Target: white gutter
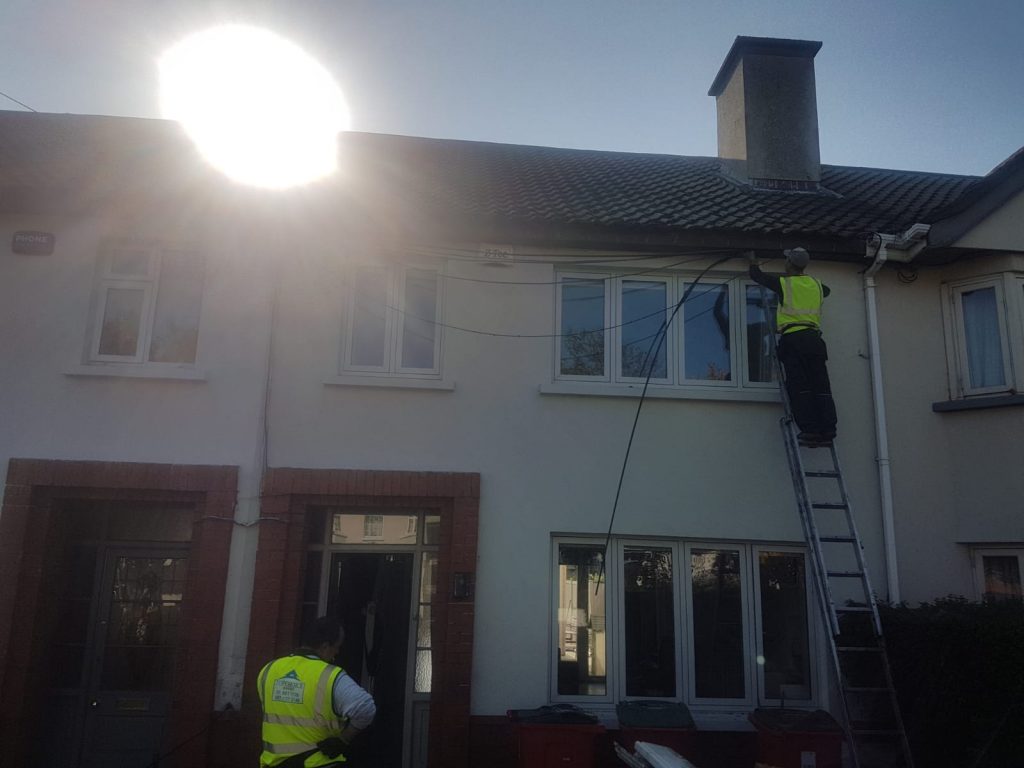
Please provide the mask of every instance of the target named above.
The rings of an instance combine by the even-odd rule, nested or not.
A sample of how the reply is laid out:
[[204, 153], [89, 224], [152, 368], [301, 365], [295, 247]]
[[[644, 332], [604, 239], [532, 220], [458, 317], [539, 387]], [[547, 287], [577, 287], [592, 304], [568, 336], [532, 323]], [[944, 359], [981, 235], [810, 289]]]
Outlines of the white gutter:
[[929, 225], [916, 224], [899, 236], [878, 234], [869, 239], [866, 246], [866, 256], [874, 260], [864, 274], [865, 306], [868, 336], [868, 352], [871, 371], [882, 523], [888, 600], [893, 603], [901, 602], [898, 572], [898, 561], [895, 534], [893, 493], [888, 441], [888, 433], [880, 354], [875, 275], [888, 260], [910, 262], [925, 245]]

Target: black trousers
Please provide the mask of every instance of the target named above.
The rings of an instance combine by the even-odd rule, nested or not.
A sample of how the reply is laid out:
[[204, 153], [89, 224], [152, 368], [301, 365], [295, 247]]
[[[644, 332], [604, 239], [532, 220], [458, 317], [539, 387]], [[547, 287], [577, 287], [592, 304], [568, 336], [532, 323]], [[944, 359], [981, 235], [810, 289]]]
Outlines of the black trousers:
[[783, 334], [778, 343], [778, 354], [785, 371], [787, 391], [796, 423], [800, 431], [810, 433], [831, 433], [835, 431], [837, 420], [826, 364], [827, 350], [819, 330], [806, 329]]

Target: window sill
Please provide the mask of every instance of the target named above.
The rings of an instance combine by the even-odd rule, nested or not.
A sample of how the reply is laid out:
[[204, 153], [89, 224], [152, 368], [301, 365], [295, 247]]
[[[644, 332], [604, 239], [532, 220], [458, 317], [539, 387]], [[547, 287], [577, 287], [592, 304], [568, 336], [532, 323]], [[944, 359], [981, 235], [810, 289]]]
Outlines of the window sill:
[[[781, 403], [780, 392], [776, 388], [753, 389], [742, 389], [718, 387], [667, 387], [651, 385], [647, 390], [646, 399], [704, 400]], [[613, 384], [602, 382], [578, 382], [557, 381], [540, 385], [540, 393], [547, 395], [579, 395], [605, 397], [626, 397], [639, 398], [643, 390], [643, 384]]]
[[409, 389], [445, 391], [455, 391], [455, 382], [437, 379], [424, 379], [405, 377], [342, 375], [328, 377], [323, 383], [327, 386]]
[[193, 367], [169, 365], [110, 363], [91, 363], [82, 365], [75, 365], [65, 370], [63, 374], [70, 376], [129, 378], [167, 380], [205, 381], [207, 376], [204, 370]]
[[936, 402], [932, 404], [932, 411], [939, 413], [972, 410], [1024, 405], [1024, 394], [1002, 394], [997, 395]]

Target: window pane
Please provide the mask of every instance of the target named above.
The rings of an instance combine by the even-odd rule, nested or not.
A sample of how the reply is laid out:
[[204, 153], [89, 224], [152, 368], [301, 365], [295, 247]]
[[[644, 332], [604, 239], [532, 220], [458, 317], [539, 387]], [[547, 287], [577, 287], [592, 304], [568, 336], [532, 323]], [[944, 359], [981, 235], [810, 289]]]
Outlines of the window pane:
[[776, 382], [776, 374], [771, 354], [773, 317], [776, 305], [776, 296], [774, 292], [761, 286], [746, 286], [746, 347], [748, 378], [752, 382]]
[[374, 514], [342, 513], [334, 512], [331, 518], [331, 544], [345, 544], [404, 545], [415, 544], [416, 532], [409, 533], [409, 516], [394, 514]]
[[731, 379], [729, 298], [727, 285], [712, 285], [696, 284], [683, 306], [684, 324], [685, 377], [689, 380], [704, 380], [727, 381]]
[[1022, 587], [1019, 560], [1014, 554], [1009, 556], [982, 556], [985, 584], [984, 599], [987, 601], [1022, 600]]
[[769, 698], [806, 699], [811, 698], [804, 556], [797, 553], [773, 552], [761, 552], [759, 556], [762, 639], [764, 663], [765, 697]]
[[604, 578], [598, 585], [598, 577], [603, 559], [603, 549], [595, 545], [559, 545], [558, 586], [559, 599], [557, 628], [558, 666], [558, 694], [563, 695], [606, 695], [606, 610]]
[[354, 272], [352, 296], [353, 305], [350, 355], [350, 364], [360, 366], [383, 367], [385, 362], [387, 291], [387, 272], [379, 269], [361, 269]]
[[672, 554], [668, 549], [650, 550], [626, 548], [624, 563], [624, 593], [626, 676], [626, 692], [627, 696], [675, 697], [675, 627], [673, 589]]
[[131, 357], [136, 356], [140, 332], [140, 326], [145, 293], [144, 289], [107, 288], [98, 354]]
[[435, 552], [425, 552], [422, 559], [419, 603], [428, 604], [432, 601], [437, 589], [438, 554]]
[[440, 515], [425, 515], [424, 528], [423, 544], [430, 545], [436, 545], [440, 543]]
[[561, 285], [561, 353], [560, 372], [565, 375], [603, 375], [605, 368], [604, 330], [605, 310], [605, 284], [604, 280], [584, 279], [565, 279]]
[[667, 317], [667, 285], [662, 282], [626, 280], [622, 284], [621, 370], [624, 377], [646, 378], [649, 373], [654, 378], [667, 378], [667, 349], [659, 333]]
[[691, 553], [692, 597], [695, 684], [696, 696], [702, 698], [743, 698], [745, 694], [740, 552], [732, 550], [693, 549]]
[[405, 298], [403, 320], [401, 367], [431, 369], [435, 368], [434, 355], [437, 329], [436, 320], [437, 298], [437, 275], [433, 272], [417, 270], [410, 270], [406, 273], [405, 286]]
[[432, 662], [432, 651], [428, 649], [426, 650], [417, 650], [416, 654], [415, 669], [415, 687], [414, 689], [416, 693], [431, 693]]
[[172, 252], [165, 253], [161, 263], [158, 292], [150, 351], [150, 360], [156, 362], [171, 362], [190, 363], [195, 361], [203, 280], [203, 259], [194, 252]]
[[963, 313], [964, 330], [970, 386], [974, 389], [1005, 385], [1001, 337], [995, 287], [987, 287], [971, 291], [965, 291], [960, 294]]

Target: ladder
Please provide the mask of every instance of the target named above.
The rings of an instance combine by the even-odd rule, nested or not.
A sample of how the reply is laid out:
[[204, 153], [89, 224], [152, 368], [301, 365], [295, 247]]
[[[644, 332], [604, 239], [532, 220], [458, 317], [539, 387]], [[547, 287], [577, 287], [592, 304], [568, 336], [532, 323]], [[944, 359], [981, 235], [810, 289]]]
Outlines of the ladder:
[[820, 611], [826, 626], [834, 670], [838, 680], [845, 717], [844, 725], [855, 768], [914, 768], [894, 688], [879, 615], [834, 441], [826, 446], [802, 447], [784, 383], [782, 365], [776, 365], [785, 413], [780, 421], [792, 480], [811, 561]]

